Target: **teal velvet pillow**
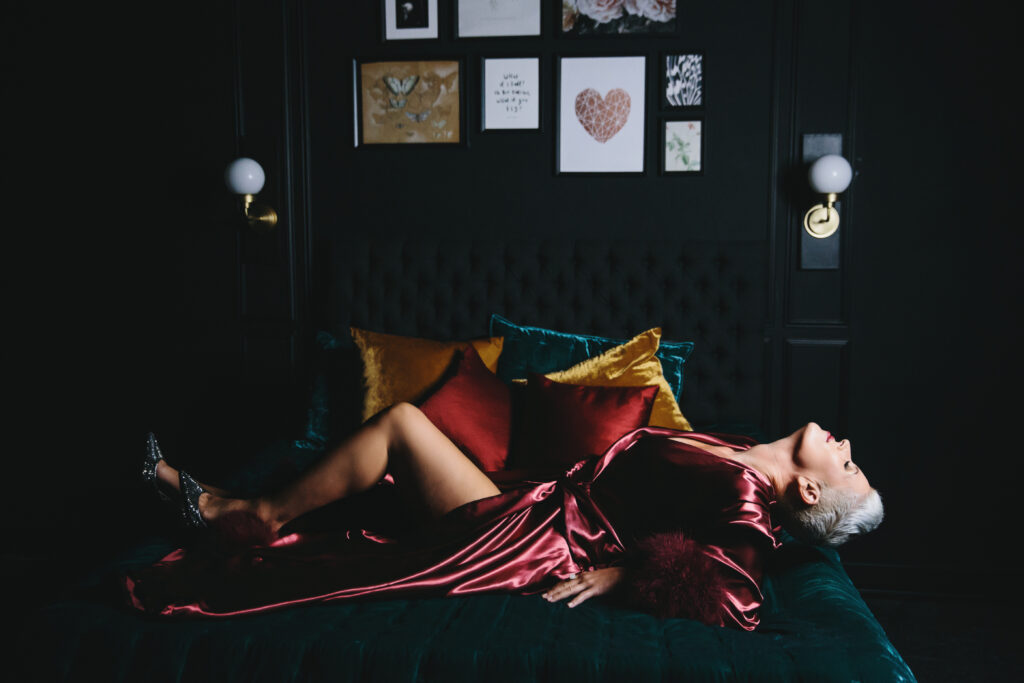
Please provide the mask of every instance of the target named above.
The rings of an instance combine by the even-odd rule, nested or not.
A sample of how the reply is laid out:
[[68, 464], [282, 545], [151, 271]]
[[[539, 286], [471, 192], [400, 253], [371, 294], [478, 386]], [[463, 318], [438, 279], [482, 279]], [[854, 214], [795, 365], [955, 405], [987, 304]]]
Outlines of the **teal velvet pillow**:
[[361, 361], [354, 343], [343, 344], [341, 337], [327, 331], [319, 331], [315, 338], [306, 426], [301, 439], [322, 448], [329, 443], [357, 429], [361, 421], [360, 413], [363, 395]]
[[[491, 314], [489, 335], [504, 337], [503, 350], [499, 358], [497, 376], [506, 382], [527, 377], [529, 373], [543, 374], [560, 371], [624, 343], [629, 340], [567, 333], [546, 328], [518, 325], [497, 314]], [[694, 342], [675, 342], [662, 340], [655, 355], [662, 364], [662, 371], [677, 400], [681, 399], [684, 365], [694, 348]]]

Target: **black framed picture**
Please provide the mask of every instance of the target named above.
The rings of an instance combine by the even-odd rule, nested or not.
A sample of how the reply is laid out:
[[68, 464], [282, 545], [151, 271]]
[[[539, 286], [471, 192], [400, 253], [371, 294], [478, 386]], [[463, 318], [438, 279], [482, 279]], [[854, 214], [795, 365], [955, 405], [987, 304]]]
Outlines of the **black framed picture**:
[[666, 109], [691, 109], [705, 106], [704, 74], [705, 70], [705, 55], [701, 52], [674, 52], [661, 55], [660, 72], [661, 106]]
[[438, 0], [381, 0], [382, 39], [386, 41], [418, 39], [438, 39]]
[[464, 70], [461, 58], [398, 61], [354, 60], [355, 145], [399, 145], [434, 144], [459, 145], [465, 141], [465, 113], [462, 78]]
[[603, 173], [644, 174], [646, 56], [568, 57], [557, 58], [558, 71], [556, 131], [556, 173]]
[[556, 9], [557, 35], [568, 37], [651, 36], [671, 37], [678, 33], [676, 0], [563, 0]]
[[455, 23], [455, 36], [459, 38], [530, 36], [541, 36], [541, 0], [456, 0]]
[[480, 123], [482, 132], [502, 130], [539, 131], [541, 126], [541, 73], [539, 57], [482, 57], [481, 62], [481, 110]]
[[691, 116], [663, 117], [659, 122], [660, 134], [660, 155], [659, 170], [662, 175], [703, 175], [707, 145], [705, 121], [703, 117]]

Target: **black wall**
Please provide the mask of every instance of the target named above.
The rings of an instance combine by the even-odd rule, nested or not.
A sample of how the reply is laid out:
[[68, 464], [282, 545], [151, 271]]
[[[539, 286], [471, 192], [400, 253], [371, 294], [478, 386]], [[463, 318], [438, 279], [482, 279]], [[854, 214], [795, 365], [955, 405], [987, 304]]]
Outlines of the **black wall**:
[[[680, 3], [683, 26], [679, 38], [568, 41], [553, 37], [550, 22], [539, 39], [454, 41], [449, 13], [442, 12], [442, 41], [381, 44], [377, 3], [269, 2], [176, 4], [160, 11], [47, 10], [27, 2], [11, 4], [5, 27], [5, 104], [16, 119], [3, 176], [4, 195], [15, 208], [2, 281], [8, 304], [5, 366], [10, 376], [9, 477], [28, 484], [7, 499], [6, 525], [25, 542], [46, 534], [74, 538], [102, 523], [114, 535], [137, 532], [147, 514], [126, 521], [110, 514], [150, 504], [134, 482], [142, 436], [151, 429], [193, 469], [217, 471], [210, 452], [243, 459], [247, 449], [293, 432], [301, 417], [309, 332], [336, 320], [319, 276], [328, 247], [370, 225], [381, 234], [414, 234], [422, 224], [444, 225], [453, 238], [495, 231], [524, 238], [628, 234], [763, 242], [765, 257], [765, 404], [752, 419], [774, 436], [812, 418], [853, 439], [857, 456], [885, 498], [889, 515], [881, 529], [843, 552], [858, 582], [949, 587], [982, 571], [1011, 572], [1008, 557], [978, 563], [975, 551], [1013, 534], [1012, 435], [1021, 376], [1016, 270], [1022, 242], [1013, 220], [1020, 136], [1007, 101], [1013, 17], [955, 2], [879, 7], [860, 2]], [[662, 49], [699, 49], [707, 53], [707, 169], [701, 177], [658, 176], [654, 79], [649, 79], [647, 175], [627, 178], [554, 176], [553, 63], [556, 55], [645, 53], [651, 75]], [[468, 145], [442, 149], [352, 148], [351, 58], [460, 55], [468, 69]], [[807, 133], [839, 133], [857, 176], [844, 198], [840, 269], [808, 272], [799, 268], [799, 222], [810, 198], [802, 182], [801, 137]], [[540, 54], [547, 77], [540, 134], [479, 135], [475, 97], [481, 53]], [[263, 198], [283, 214], [278, 231], [260, 236], [238, 225], [221, 177], [225, 164], [240, 153], [260, 159], [269, 172]], [[440, 194], [424, 177], [443, 178]]]
[[1014, 198], [1019, 194], [1021, 137], [1008, 96], [1019, 61], [1011, 47], [1020, 12], [949, 1], [926, 9], [918, 4], [891, 4], [882, 12], [862, 11], [857, 25], [861, 48], [856, 58], [860, 90], [857, 112], [857, 238], [850, 306], [855, 328], [848, 417], [862, 456], [871, 459], [886, 498], [889, 518], [872, 541], [878, 560], [953, 566], [967, 571], [998, 568], [1020, 574], [1003, 551], [1015, 536], [1015, 472], [1005, 467], [1013, 460], [1020, 402], [1015, 398], [1022, 382], [1020, 293], [1021, 233], [1016, 228]]

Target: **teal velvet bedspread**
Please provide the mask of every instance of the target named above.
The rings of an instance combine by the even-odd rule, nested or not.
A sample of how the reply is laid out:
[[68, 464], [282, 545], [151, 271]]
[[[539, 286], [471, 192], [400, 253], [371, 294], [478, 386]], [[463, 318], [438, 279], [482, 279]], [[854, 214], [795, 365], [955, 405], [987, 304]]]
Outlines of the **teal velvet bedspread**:
[[916, 680], [851, 582], [835, 552], [787, 541], [768, 573], [761, 628], [752, 633], [707, 626], [684, 619], [659, 619], [597, 598], [570, 609], [562, 603], [550, 604], [540, 597], [500, 594], [438, 599], [348, 601], [295, 608], [259, 615], [219, 620], [163, 621], [138, 615], [117, 603], [113, 579], [119, 570], [151, 562], [174, 548], [166, 539], [155, 538], [130, 549], [89, 575], [72, 593], [31, 613], [21, 627], [13, 680], [40, 681], [434, 681], [769, 681], [912, 681]]

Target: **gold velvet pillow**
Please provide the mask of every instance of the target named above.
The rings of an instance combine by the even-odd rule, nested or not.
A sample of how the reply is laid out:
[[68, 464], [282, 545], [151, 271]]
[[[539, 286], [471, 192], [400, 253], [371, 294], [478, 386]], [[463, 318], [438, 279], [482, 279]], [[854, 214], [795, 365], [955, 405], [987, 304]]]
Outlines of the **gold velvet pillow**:
[[655, 399], [648, 426], [667, 427], [692, 432], [692, 427], [681, 411], [670, 386], [662, 371], [661, 363], [655, 355], [660, 344], [661, 328], [655, 327], [640, 334], [623, 344], [559, 372], [544, 374], [547, 378], [557, 382], [590, 386], [629, 386], [656, 385], [660, 388]]
[[454, 357], [471, 343], [489, 371], [495, 372], [503, 344], [503, 337], [447, 342], [421, 338], [381, 333], [351, 327], [350, 332], [361, 356], [366, 390], [362, 417], [364, 421], [398, 402], [418, 400], [440, 380], [453, 361]]

